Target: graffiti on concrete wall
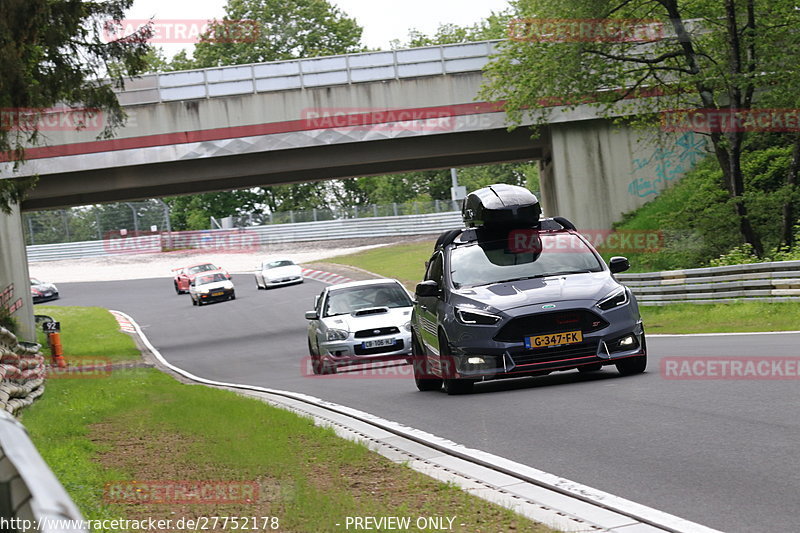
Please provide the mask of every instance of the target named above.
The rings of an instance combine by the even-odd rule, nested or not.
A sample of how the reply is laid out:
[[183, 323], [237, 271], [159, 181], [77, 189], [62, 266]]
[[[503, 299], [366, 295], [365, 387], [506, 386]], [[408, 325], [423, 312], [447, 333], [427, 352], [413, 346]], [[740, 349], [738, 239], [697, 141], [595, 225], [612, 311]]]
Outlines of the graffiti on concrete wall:
[[21, 298], [19, 298], [14, 302], [12, 302], [14, 294], [14, 287], [13, 283], [6, 287], [0, 294], [0, 307], [3, 307], [7, 309], [9, 313], [13, 313], [21, 308], [23, 304]]
[[694, 167], [698, 161], [707, 154], [707, 139], [692, 132], [686, 132], [674, 141], [671, 146], [665, 147], [660, 146], [654, 149], [647, 157], [634, 159], [632, 174], [634, 178], [628, 185], [628, 194], [642, 198], [659, 194], [672, 181], [682, 176]]

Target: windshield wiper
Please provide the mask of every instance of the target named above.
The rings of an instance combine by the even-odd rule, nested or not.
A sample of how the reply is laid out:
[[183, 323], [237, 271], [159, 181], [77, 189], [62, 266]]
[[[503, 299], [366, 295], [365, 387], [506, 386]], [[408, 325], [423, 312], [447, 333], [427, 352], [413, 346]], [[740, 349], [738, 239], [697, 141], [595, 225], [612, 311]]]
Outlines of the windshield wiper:
[[502, 283], [506, 283], [525, 280], [564, 275], [583, 273], [591, 273], [591, 270], [574, 270], [572, 271], [564, 271], [548, 273], [539, 274], [530, 276], [525, 276], [503, 280], [481, 284], [484, 285], [488, 285]]

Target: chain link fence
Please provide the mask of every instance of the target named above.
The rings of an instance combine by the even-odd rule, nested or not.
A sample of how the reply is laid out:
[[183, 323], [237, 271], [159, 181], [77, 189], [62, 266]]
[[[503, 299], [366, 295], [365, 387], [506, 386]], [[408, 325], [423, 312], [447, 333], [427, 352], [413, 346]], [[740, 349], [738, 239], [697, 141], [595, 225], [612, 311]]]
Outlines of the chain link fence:
[[226, 224], [221, 223], [221, 227], [245, 227], [278, 224], [283, 224], [364, 218], [439, 213], [457, 211], [461, 209], [461, 201], [439, 200], [425, 202], [414, 202], [383, 204], [375, 204], [337, 208], [281, 211], [273, 213], [265, 212], [229, 217]]
[[23, 213], [23, 227], [27, 245], [79, 242], [104, 239], [112, 234], [123, 235], [130, 233], [171, 231], [169, 207], [159, 199], [137, 202], [130, 202], [85, 206], [68, 209]]
[[[139, 202], [128, 202], [24, 213], [23, 218], [26, 245], [53, 244], [101, 240], [120, 236], [167, 232], [172, 231], [169, 206], [160, 200], [150, 200]], [[441, 213], [461, 210], [461, 201], [435, 200], [434, 201], [363, 205], [339, 208], [281, 211], [272, 213], [260, 212], [228, 217], [222, 220], [210, 219], [208, 229], [229, 228], [242, 228], [269, 225], [368, 218]]]

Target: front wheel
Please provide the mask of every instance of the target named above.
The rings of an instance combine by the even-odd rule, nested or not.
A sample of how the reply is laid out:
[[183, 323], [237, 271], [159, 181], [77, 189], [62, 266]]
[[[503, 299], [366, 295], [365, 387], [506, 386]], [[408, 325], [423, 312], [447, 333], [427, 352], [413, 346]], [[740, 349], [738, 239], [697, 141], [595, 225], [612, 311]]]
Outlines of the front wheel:
[[411, 363], [413, 368], [415, 383], [419, 391], [433, 391], [441, 389], [443, 380], [434, 376], [429, 373], [427, 358], [416, 336], [412, 332], [412, 352]]
[[458, 379], [444, 379], [443, 382], [445, 392], [449, 395], [467, 394], [472, 392], [474, 382], [470, 380]]
[[617, 369], [621, 375], [631, 375], [645, 372], [647, 364], [647, 355], [642, 355], [625, 359], [618, 362], [616, 364]]
[[236, 298], [235, 292], [234, 294], [233, 292], [229, 298], [229, 300], [235, 300]]

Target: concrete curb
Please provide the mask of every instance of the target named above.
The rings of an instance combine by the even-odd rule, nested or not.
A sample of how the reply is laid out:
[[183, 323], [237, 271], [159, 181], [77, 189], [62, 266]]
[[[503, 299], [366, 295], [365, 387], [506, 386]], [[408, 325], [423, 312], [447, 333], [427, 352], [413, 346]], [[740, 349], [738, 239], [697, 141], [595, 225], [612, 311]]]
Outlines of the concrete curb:
[[480, 450], [471, 449], [434, 435], [354, 409], [303, 394], [248, 385], [222, 382], [202, 378], [169, 363], [149, 341], [135, 321], [125, 313], [113, 311], [114, 315], [133, 327], [139, 339], [163, 367], [193, 382], [231, 390], [260, 398], [270, 403], [311, 417], [319, 424], [331, 426], [342, 436], [365, 442], [378, 452], [398, 462], [404, 462], [419, 471], [438, 479], [455, 483], [468, 492], [562, 531], [580, 532], [639, 533], [669, 532], [676, 533], [719, 533], [712, 529], [684, 519]]

